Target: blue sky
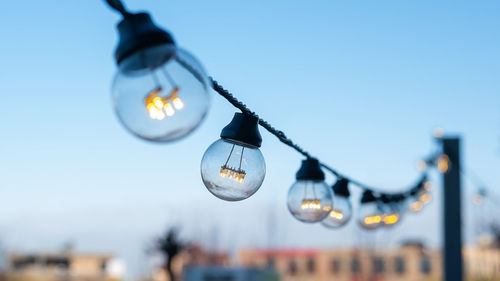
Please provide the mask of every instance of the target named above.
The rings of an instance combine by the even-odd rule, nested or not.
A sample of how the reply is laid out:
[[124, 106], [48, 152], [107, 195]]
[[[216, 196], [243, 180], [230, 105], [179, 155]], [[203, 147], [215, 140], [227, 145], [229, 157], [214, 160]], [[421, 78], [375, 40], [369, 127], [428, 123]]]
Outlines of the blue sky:
[[[286, 211], [286, 194], [302, 158], [262, 130], [263, 151], [267, 165], [267, 175], [261, 190], [248, 200], [238, 203], [221, 202], [206, 191], [199, 177], [199, 163], [206, 148], [215, 140], [235, 110], [212, 91], [211, 109], [203, 125], [187, 139], [170, 145], [150, 144], [134, 138], [121, 128], [111, 108], [110, 86], [115, 69], [112, 53], [117, 42], [115, 26], [120, 18], [99, 1], [10, 1], [3, 6], [5, 13], [0, 19], [0, 91], [4, 100], [0, 104], [2, 137], [0, 141], [0, 236], [6, 248], [15, 250], [54, 249], [71, 239], [81, 251], [112, 251], [126, 259], [134, 276], [147, 270], [144, 251], [149, 241], [169, 225], [180, 225], [186, 238], [201, 238], [204, 243], [226, 250], [250, 246], [308, 247], [358, 245], [368, 237], [381, 245], [398, 243], [401, 239], [419, 237], [433, 245], [440, 244], [440, 180], [436, 176], [435, 201], [423, 214], [408, 217], [394, 230], [371, 234], [363, 233], [352, 223], [343, 230], [333, 232], [295, 221]], [[499, 189], [500, 150], [500, 1], [343, 1], [150, 1], [128, 0], [130, 10], [149, 10], [159, 24], [172, 32], [178, 44], [193, 53], [212, 75], [262, 116], [323, 160], [355, 178], [390, 191], [406, 186], [417, 178], [415, 162], [434, 148], [430, 133], [436, 125], [464, 137], [464, 161], [493, 189]], [[164, 183], [152, 184], [146, 180], [151, 174], [164, 176]], [[474, 219], [467, 203], [466, 226], [469, 234]], [[465, 188], [469, 194], [475, 188], [467, 182]], [[271, 222], [275, 225], [273, 235], [268, 235]]]

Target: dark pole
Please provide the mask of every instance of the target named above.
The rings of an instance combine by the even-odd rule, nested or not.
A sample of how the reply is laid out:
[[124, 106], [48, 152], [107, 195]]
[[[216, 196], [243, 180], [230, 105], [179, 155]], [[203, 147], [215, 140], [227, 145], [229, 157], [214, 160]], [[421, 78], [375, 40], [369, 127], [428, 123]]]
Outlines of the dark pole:
[[462, 239], [461, 222], [461, 194], [460, 165], [460, 138], [442, 138], [443, 149], [443, 153], [449, 157], [449, 170], [443, 174], [444, 196], [444, 281], [463, 281]]

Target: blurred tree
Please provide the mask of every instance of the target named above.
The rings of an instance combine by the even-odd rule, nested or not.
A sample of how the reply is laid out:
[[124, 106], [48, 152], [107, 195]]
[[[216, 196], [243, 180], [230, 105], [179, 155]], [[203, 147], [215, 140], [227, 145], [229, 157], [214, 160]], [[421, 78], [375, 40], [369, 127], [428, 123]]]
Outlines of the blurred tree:
[[176, 281], [174, 274], [172, 270], [172, 262], [173, 258], [179, 254], [185, 246], [178, 239], [177, 231], [174, 227], [165, 232], [165, 234], [157, 238], [154, 244], [153, 249], [154, 251], [159, 253], [163, 256], [164, 260], [163, 267], [169, 277], [170, 281]]

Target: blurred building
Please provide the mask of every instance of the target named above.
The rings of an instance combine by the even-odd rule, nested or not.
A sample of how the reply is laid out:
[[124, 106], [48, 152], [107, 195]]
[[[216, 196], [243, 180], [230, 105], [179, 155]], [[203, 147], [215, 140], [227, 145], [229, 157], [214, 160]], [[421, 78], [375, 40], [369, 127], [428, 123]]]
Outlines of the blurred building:
[[[374, 281], [434, 281], [441, 280], [442, 272], [442, 259], [440, 251], [427, 249], [420, 243], [406, 243], [400, 247], [395, 249], [362, 250], [356, 249], [334, 250], [303, 249], [295, 250], [264, 250], [252, 249], [241, 251], [239, 255], [240, 266], [254, 268], [273, 268], [280, 274], [283, 281]], [[469, 280], [481, 280], [500, 281], [500, 249], [494, 248], [469, 247], [464, 250], [464, 256], [466, 271]]]
[[108, 265], [113, 259], [112, 255], [100, 254], [79, 254], [71, 252], [62, 252], [60, 253], [32, 253], [28, 254], [20, 253], [12, 253], [7, 256], [7, 268], [5, 274], [6, 280], [20, 280], [24, 281], [29, 280], [45, 280], [50, 281], [54, 280], [81, 281], [115, 280], [119, 278], [115, 275], [108, 274]]

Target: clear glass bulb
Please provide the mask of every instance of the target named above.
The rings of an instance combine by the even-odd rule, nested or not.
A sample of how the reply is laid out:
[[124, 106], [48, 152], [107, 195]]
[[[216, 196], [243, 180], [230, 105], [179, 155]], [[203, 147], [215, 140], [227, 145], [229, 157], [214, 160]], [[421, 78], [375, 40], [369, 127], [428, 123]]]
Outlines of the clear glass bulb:
[[330, 187], [323, 181], [297, 180], [291, 187], [288, 193], [287, 202], [288, 209], [293, 216], [300, 221], [310, 223], [318, 222], [324, 219], [328, 215], [332, 208], [333, 200], [333, 195]]
[[359, 209], [358, 220], [359, 225], [363, 228], [369, 230], [373, 230], [377, 228], [382, 222], [382, 215], [378, 206], [378, 202], [371, 202], [367, 203], [362, 203]]
[[383, 225], [387, 227], [389, 227], [393, 226], [399, 222], [401, 218], [401, 214], [398, 209], [394, 206], [391, 206], [387, 205], [382, 208], [383, 215], [381, 216]]
[[200, 125], [208, 110], [209, 104], [209, 85], [208, 78], [203, 68], [198, 61], [187, 52], [176, 47], [172, 44], [165, 44], [148, 48], [138, 52], [124, 59], [119, 65], [119, 69], [115, 76], [112, 89], [114, 108], [120, 121], [128, 131], [143, 139], [158, 142], [170, 142], [181, 138], [187, 135]]
[[420, 201], [418, 197], [412, 196], [408, 199], [408, 201], [407, 206], [408, 204], [408, 209], [412, 212], [416, 213], [420, 211], [423, 207], [424, 204]]
[[335, 195], [333, 198], [333, 207], [326, 218], [322, 221], [322, 225], [328, 228], [336, 228], [340, 227], [344, 225], [351, 219], [352, 215], [352, 206], [350, 201], [348, 197], [339, 196]]
[[215, 142], [208, 148], [203, 156], [201, 163], [201, 175], [205, 186], [212, 194], [221, 199], [229, 201], [237, 201], [245, 199], [251, 196], [260, 188], [265, 176], [266, 168], [264, 158], [260, 150], [257, 148], [246, 146], [240, 143], [224, 139], [220, 139]]

